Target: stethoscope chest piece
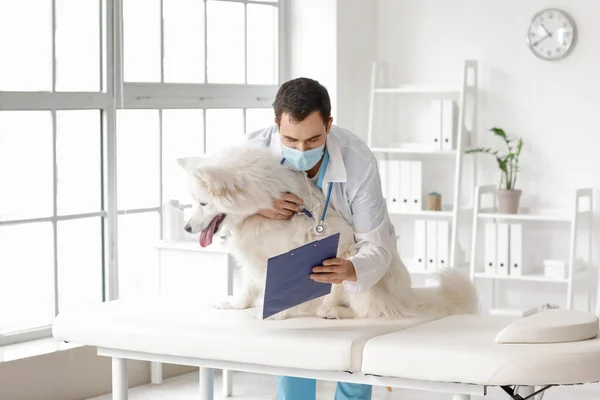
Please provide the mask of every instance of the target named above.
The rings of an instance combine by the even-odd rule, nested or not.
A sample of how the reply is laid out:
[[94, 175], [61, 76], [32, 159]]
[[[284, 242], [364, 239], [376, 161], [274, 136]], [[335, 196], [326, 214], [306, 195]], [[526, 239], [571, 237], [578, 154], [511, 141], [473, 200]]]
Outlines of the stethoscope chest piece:
[[317, 224], [314, 229], [316, 235], [322, 235], [325, 229], [323, 224], [322, 222], [318, 224]]

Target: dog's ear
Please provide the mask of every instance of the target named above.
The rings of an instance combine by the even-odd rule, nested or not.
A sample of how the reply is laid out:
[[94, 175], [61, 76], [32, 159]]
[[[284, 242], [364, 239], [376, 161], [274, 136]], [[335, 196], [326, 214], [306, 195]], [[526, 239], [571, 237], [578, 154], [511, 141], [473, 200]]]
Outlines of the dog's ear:
[[193, 172], [201, 163], [201, 158], [199, 157], [184, 157], [180, 158], [177, 158], [176, 161], [179, 166], [183, 169], [188, 172]]
[[247, 197], [244, 189], [244, 185], [239, 175], [227, 169], [209, 166], [201, 166], [194, 169], [193, 174], [206, 191], [213, 197], [219, 200], [227, 207], [239, 207]]

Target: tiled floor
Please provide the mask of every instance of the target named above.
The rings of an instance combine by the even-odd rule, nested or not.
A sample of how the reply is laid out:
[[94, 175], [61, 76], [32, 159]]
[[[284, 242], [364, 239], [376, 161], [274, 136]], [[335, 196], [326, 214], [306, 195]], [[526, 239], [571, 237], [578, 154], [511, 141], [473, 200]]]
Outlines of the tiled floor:
[[[198, 373], [192, 373], [165, 380], [162, 385], [147, 385], [131, 388], [129, 394], [130, 400], [198, 400]], [[274, 400], [275, 377], [237, 372], [234, 375], [234, 383], [233, 396], [229, 400]], [[587, 387], [551, 388], [544, 397], [544, 400], [596, 400], [600, 398], [600, 384]], [[392, 393], [387, 393], [383, 387], [375, 387], [373, 393], [373, 400], [452, 400], [452, 394], [440, 394], [394, 389]], [[336, 383], [319, 381], [317, 387], [317, 400], [332, 400]], [[472, 397], [472, 400], [509, 400], [508, 396], [499, 391], [495, 390], [486, 397]], [[221, 389], [221, 383], [220, 374], [215, 375], [215, 400], [223, 400]], [[111, 400], [111, 396], [107, 395], [87, 400]]]

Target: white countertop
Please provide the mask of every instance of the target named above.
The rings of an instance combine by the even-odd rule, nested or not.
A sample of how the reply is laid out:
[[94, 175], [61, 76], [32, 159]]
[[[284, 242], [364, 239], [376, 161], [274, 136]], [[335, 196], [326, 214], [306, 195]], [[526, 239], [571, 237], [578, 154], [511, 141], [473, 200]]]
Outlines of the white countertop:
[[217, 253], [229, 253], [229, 251], [225, 248], [224, 244], [217, 240], [216, 240], [209, 246], [205, 248], [201, 247], [198, 241], [187, 240], [181, 241], [171, 241], [161, 240], [156, 244], [156, 248], [161, 249], [173, 250], [192, 251], [202, 252]]

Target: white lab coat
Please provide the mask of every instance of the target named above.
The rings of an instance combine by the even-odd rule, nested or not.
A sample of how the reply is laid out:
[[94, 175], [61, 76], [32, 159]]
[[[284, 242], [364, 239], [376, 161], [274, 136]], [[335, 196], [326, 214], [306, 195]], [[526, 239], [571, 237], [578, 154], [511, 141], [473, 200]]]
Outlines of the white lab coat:
[[[366, 291], [380, 280], [388, 269], [392, 259], [392, 250], [396, 250], [396, 240], [395, 229], [389, 218], [386, 202], [383, 197], [377, 160], [365, 143], [352, 133], [333, 124], [327, 139], [327, 147], [330, 158], [323, 181], [322, 188], [325, 196], [328, 189], [328, 183], [333, 182], [330, 203], [354, 228], [358, 249], [358, 253], [348, 259], [354, 264], [358, 282], [343, 281], [343, 285], [347, 293], [352, 294]], [[281, 144], [277, 126], [271, 127], [247, 134], [247, 138], [250, 142], [270, 148], [275, 155], [281, 156]]]

